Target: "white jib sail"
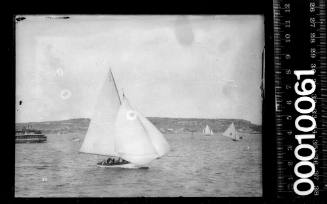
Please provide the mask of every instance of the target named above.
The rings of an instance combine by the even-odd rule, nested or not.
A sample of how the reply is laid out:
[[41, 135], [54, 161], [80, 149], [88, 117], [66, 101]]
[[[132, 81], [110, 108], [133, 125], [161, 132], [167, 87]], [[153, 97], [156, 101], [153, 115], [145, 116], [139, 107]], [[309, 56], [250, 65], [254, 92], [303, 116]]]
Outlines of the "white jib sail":
[[223, 134], [223, 136], [225, 136], [231, 138], [235, 140], [236, 140], [240, 139], [238, 138], [234, 124], [233, 122], [228, 128], [228, 130], [227, 128]]
[[159, 156], [160, 157], [167, 153], [170, 149], [168, 142], [166, 140], [160, 131], [146, 118], [139, 113], [139, 118], [146, 130], [150, 138], [151, 142], [154, 147], [156, 151]]
[[88, 130], [81, 147], [80, 152], [95, 154], [104, 155], [108, 155], [117, 156], [114, 145], [115, 143], [114, 126], [116, 118], [120, 105], [120, 101], [118, 93], [115, 86], [113, 77], [111, 71], [106, 77], [102, 88], [99, 94], [97, 103], [94, 109], [94, 112], [91, 118], [90, 124]]
[[[120, 108], [117, 116], [115, 130], [116, 138], [115, 142], [116, 150], [119, 156], [128, 161], [135, 164], [142, 165], [146, 164], [159, 157], [168, 150], [164, 143], [163, 145], [157, 142], [165, 138], [161, 138], [157, 135], [154, 135], [154, 132], [145, 121], [146, 119], [142, 116], [129, 105], [127, 101], [123, 99], [122, 104]], [[152, 142], [155, 141], [155, 144]]]

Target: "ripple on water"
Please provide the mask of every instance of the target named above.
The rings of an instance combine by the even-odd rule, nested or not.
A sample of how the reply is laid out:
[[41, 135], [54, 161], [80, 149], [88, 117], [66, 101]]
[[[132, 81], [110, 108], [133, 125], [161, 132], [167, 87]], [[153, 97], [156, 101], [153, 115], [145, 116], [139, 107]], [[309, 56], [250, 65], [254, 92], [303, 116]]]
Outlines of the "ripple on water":
[[[47, 197], [68, 197], [72, 196], [87, 197], [140, 196], [256, 196], [262, 196], [261, 185], [261, 138], [256, 135], [256, 140], [249, 135], [240, 142], [235, 142], [223, 137], [208, 137], [171, 134], [166, 136], [173, 149], [163, 158], [152, 162], [148, 170], [98, 168], [95, 164], [104, 157], [78, 153], [80, 147], [71, 139], [74, 137], [83, 138], [83, 135], [66, 135], [50, 136], [48, 143], [31, 145], [25, 144], [16, 144], [15, 183], [15, 196], [22, 197], [26, 196]], [[44, 183], [42, 178], [48, 178]]]

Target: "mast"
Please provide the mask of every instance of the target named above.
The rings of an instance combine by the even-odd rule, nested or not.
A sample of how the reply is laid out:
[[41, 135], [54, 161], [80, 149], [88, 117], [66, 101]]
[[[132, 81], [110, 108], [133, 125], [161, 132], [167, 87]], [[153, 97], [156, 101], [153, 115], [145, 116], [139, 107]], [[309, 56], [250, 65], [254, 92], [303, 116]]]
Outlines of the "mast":
[[113, 74], [110, 68], [110, 71], [114, 84], [116, 90], [119, 100], [120, 104], [122, 104], [119, 93], [117, 87]]
[[116, 137], [114, 133], [115, 131], [115, 127], [116, 119], [119, 109], [122, 104], [117, 89], [113, 75], [109, 68], [110, 72], [105, 73], [105, 78], [101, 88], [98, 95], [96, 104], [95, 104], [88, 129], [81, 147], [80, 152], [92, 154], [117, 156], [118, 155], [115, 149], [115, 143]]
[[162, 134], [160, 132], [151, 122], [130, 106], [126, 98], [123, 89], [121, 97], [120, 96], [113, 75], [112, 70], [110, 69], [99, 95], [89, 127], [80, 150], [80, 152], [92, 154], [105, 155], [120, 157], [131, 163], [138, 164], [146, 164], [157, 158], [162, 156], [169, 151], [169, 145]]

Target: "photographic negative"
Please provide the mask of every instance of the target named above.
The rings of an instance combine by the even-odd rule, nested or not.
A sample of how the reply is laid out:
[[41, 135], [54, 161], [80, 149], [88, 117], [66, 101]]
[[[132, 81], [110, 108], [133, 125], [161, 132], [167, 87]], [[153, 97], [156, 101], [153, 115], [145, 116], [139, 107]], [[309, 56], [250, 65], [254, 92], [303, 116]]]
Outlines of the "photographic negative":
[[16, 102], [15, 197], [177, 197], [262, 197], [262, 157], [261, 153], [262, 95], [262, 55], [264, 47], [264, 36], [263, 15], [139, 15], [73, 15], [69, 16], [26, 15], [17, 17], [16, 26]]

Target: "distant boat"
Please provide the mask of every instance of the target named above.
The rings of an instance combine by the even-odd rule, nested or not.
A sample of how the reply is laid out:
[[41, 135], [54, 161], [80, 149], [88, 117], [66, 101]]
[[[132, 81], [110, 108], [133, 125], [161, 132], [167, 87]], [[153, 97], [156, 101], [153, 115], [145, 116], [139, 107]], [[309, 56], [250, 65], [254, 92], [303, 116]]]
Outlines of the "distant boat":
[[81, 140], [78, 138], [73, 138], [72, 141], [77, 142]]
[[174, 131], [174, 129], [170, 128], [168, 128], [167, 131], [171, 133], [175, 132]]
[[203, 130], [202, 133], [206, 135], [213, 135], [213, 132], [211, 128], [207, 125], [206, 126]]
[[101, 91], [99, 95], [97, 104], [94, 111], [88, 130], [81, 147], [80, 152], [101, 155], [110, 156], [107, 160], [98, 163], [97, 165], [101, 167], [137, 168], [147, 167], [148, 164], [155, 159], [161, 157], [169, 151], [169, 144], [159, 130], [147, 119], [139, 112], [134, 109], [130, 104], [124, 94], [121, 100], [111, 69], [109, 74], [105, 81]]
[[16, 130], [15, 135], [15, 143], [43, 143], [47, 141], [47, 137], [39, 130], [29, 129], [25, 129], [25, 128], [21, 130]]
[[234, 123], [232, 123], [225, 131], [222, 135], [230, 138], [234, 141], [238, 141], [239, 140], [243, 138], [239, 135], [239, 134], [235, 128]]

